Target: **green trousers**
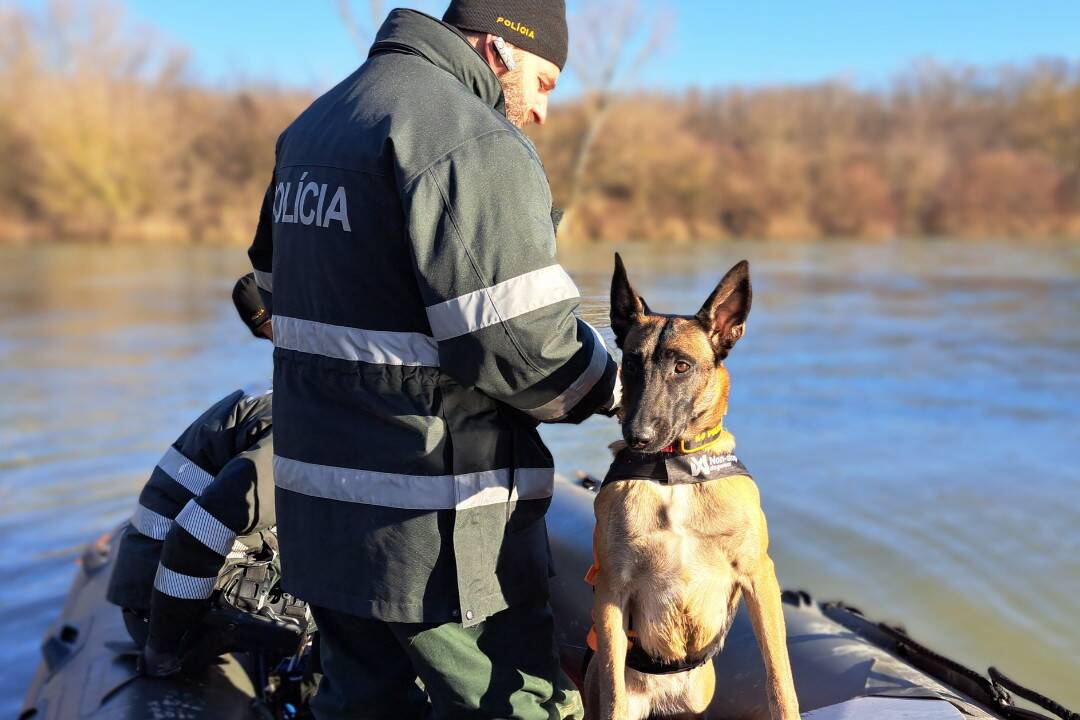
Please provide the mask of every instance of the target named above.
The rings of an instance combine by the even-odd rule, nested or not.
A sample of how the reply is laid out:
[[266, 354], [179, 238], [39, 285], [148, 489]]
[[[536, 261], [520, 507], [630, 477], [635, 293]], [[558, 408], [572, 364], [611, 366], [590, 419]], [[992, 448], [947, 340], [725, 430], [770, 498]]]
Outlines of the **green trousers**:
[[311, 607], [318, 629], [323, 677], [310, 707], [318, 720], [458, 720], [504, 719], [537, 720], [582, 719], [583, 711], [579, 694], [560, 670], [551, 611], [549, 607], [509, 608], [468, 629], [457, 623], [433, 624], [390, 623], [366, 619], [315, 606]]

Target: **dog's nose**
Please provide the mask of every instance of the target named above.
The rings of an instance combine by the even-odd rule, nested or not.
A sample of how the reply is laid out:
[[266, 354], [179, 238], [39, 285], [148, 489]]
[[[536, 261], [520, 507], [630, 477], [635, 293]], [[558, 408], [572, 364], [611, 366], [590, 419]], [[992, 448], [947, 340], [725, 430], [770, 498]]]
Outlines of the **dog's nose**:
[[639, 450], [644, 448], [650, 444], [656, 437], [656, 433], [654, 429], [650, 428], [643, 428], [634, 432], [627, 440], [628, 444], [632, 449]]

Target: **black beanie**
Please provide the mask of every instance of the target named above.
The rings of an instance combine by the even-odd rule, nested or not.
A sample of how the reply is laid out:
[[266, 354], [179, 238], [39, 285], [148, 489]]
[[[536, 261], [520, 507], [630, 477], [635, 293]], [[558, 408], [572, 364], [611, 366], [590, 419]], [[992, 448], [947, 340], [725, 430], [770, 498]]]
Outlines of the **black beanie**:
[[249, 273], [238, 280], [234, 286], [232, 295], [234, 304], [241, 319], [256, 337], [263, 337], [256, 332], [263, 325], [272, 318], [264, 305], [256, 284], [254, 273]]
[[565, 0], [452, 0], [442, 20], [460, 29], [486, 33], [502, 37], [510, 44], [549, 60], [562, 69], [566, 63], [568, 48], [568, 34], [565, 5]]

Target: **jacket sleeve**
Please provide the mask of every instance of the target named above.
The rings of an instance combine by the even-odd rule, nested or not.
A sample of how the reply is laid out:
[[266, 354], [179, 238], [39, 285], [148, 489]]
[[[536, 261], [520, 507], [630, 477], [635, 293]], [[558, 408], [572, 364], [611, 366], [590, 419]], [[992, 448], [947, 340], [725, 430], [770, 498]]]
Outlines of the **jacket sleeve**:
[[257, 286], [264, 305], [271, 316], [273, 315], [272, 295], [273, 291], [273, 275], [272, 271], [273, 255], [273, 240], [272, 236], [273, 216], [273, 208], [275, 193], [274, 179], [272, 175], [270, 183], [264, 195], [256, 231], [252, 244], [248, 251], [248, 255], [253, 267]]
[[239, 537], [274, 525], [272, 469], [273, 437], [267, 432], [249, 447], [225, 464], [202, 494], [191, 499], [179, 513], [165, 538], [151, 601], [149, 642], [155, 650], [173, 652], [179, 648], [184, 635], [198, 624], [205, 614], [220, 572]]
[[512, 130], [497, 130], [469, 141], [403, 183], [402, 197], [416, 273], [431, 330], [438, 343], [441, 369], [465, 386], [473, 387], [543, 422], [579, 422], [595, 412], [609, 411], [616, 403], [617, 368], [598, 332], [575, 314], [580, 298], [575, 284], [556, 261], [550, 191], [540, 163], [531, 147]]

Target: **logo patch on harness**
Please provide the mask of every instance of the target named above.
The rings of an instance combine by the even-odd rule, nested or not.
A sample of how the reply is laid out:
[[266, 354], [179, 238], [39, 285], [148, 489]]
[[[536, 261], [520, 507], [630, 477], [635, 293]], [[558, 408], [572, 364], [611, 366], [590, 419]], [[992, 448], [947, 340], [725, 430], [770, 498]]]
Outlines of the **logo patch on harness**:
[[617, 453], [602, 484], [619, 481], [645, 480], [667, 485], [692, 484], [712, 481], [734, 476], [750, 476], [749, 471], [733, 452], [719, 453], [700, 452], [688, 455], [682, 455], [664, 452], [645, 455], [635, 453], [625, 448]]
[[709, 453], [697, 455], [685, 456], [690, 465], [690, 475], [695, 476], [705, 477], [717, 472], [733, 467], [738, 461], [737, 457], [733, 454], [716, 455]]

